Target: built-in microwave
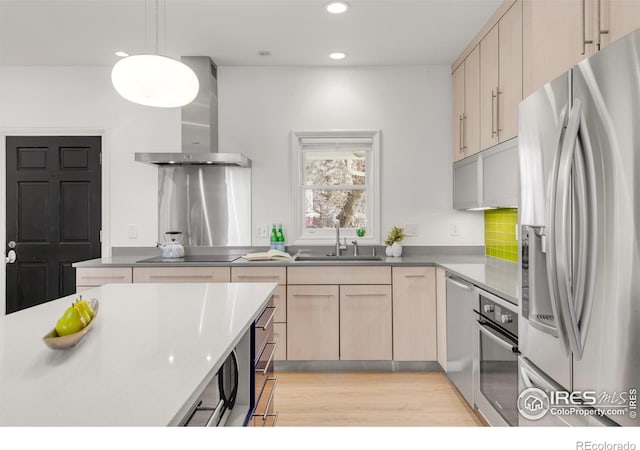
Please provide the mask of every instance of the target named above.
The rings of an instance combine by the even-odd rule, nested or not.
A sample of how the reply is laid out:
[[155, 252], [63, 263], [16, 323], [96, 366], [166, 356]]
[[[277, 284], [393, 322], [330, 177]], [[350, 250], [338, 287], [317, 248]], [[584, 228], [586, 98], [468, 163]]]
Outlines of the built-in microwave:
[[214, 377], [207, 385], [185, 423], [185, 426], [205, 427], [214, 426], [224, 426], [231, 410], [235, 407], [238, 390], [238, 378], [239, 374], [238, 367], [238, 357], [236, 351], [232, 351]]

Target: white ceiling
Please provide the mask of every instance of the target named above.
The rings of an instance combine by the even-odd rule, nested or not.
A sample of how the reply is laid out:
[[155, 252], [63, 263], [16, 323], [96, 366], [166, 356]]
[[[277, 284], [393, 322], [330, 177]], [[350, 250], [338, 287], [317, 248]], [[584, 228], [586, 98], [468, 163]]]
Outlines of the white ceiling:
[[[502, 0], [350, 0], [351, 10], [342, 16], [325, 13], [322, 7], [324, 0], [160, 0], [160, 53], [176, 58], [182, 55], [208, 55], [221, 66], [256, 65], [288, 65], [301, 66], [451, 64], [502, 2]], [[55, 0], [33, 1], [0, 0], [0, 65], [111, 65], [118, 59], [113, 52], [122, 49], [134, 53], [145, 53], [145, 33], [148, 51], [153, 52], [155, 32], [155, 0], [149, 0], [145, 11], [145, 0]], [[327, 59], [328, 53], [336, 50], [347, 52], [349, 58], [338, 62]], [[272, 56], [264, 57], [256, 53], [262, 50], [272, 51]], [[166, 14], [162, 14], [162, 4], [166, 4]]]

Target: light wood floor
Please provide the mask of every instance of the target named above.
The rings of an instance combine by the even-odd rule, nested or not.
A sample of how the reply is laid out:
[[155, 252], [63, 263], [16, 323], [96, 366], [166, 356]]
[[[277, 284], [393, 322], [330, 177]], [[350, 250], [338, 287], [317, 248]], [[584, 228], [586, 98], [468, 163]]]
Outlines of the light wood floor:
[[278, 426], [483, 426], [482, 422], [470, 408], [442, 372], [392, 372], [388, 373], [358, 372], [335, 373], [319, 372], [278, 372], [279, 380], [276, 393], [276, 408], [279, 412]]

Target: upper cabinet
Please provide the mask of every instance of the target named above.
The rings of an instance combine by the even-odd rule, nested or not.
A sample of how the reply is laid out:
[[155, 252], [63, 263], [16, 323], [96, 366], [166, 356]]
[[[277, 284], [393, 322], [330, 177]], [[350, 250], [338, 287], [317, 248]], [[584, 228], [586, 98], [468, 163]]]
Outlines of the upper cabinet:
[[485, 35], [480, 44], [481, 134], [481, 149], [483, 150], [510, 139], [517, 135], [517, 120], [518, 106], [522, 98], [522, 2], [518, 1], [509, 8], [496, 25]]
[[454, 97], [453, 112], [454, 131], [453, 140], [454, 144], [453, 151], [453, 158], [454, 162], [476, 153], [480, 150], [480, 54], [479, 47], [476, 47], [458, 67], [453, 73], [453, 93]]
[[597, 31], [599, 40], [600, 50], [610, 43], [639, 28], [640, 28], [640, 1], [636, 0], [600, 0], [598, 5], [600, 14], [599, 27]]
[[636, 0], [526, 0], [523, 5], [523, 46], [524, 58], [523, 87], [525, 97], [573, 66], [583, 59], [592, 55], [614, 41], [640, 27], [640, 2]]

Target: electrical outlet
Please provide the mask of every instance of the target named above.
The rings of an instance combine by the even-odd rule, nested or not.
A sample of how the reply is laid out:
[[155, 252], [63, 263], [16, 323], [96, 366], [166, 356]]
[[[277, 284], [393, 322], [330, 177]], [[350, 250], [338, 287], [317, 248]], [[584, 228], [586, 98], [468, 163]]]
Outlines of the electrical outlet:
[[405, 225], [405, 235], [408, 236], [417, 236], [418, 234], [418, 224], [414, 223], [409, 223]]
[[127, 235], [128, 239], [137, 239], [137, 225], [135, 224], [128, 224], [127, 227]]
[[458, 236], [460, 235], [459, 231], [459, 227], [458, 224], [452, 224], [451, 226], [450, 235], [453, 236]]
[[263, 238], [268, 237], [269, 233], [269, 226], [264, 224], [257, 226], [257, 230], [256, 237], [261, 237]]

